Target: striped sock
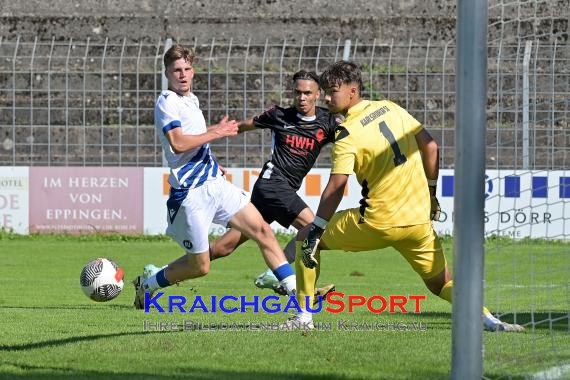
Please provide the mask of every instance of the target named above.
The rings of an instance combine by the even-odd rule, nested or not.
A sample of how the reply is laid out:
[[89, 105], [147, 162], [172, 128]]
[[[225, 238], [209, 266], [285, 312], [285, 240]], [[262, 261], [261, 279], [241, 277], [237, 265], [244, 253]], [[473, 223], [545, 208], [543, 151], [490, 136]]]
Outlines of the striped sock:
[[296, 288], [296, 277], [291, 265], [287, 262], [282, 262], [284, 263], [279, 264], [277, 268], [272, 271], [276, 277], [285, 288], [288, 295], [294, 295]]
[[160, 288], [164, 288], [173, 285], [166, 279], [165, 274], [165, 270], [164, 268], [144, 281], [143, 286], [144, 288], [149, 290], [150, 291], [154, 291]]

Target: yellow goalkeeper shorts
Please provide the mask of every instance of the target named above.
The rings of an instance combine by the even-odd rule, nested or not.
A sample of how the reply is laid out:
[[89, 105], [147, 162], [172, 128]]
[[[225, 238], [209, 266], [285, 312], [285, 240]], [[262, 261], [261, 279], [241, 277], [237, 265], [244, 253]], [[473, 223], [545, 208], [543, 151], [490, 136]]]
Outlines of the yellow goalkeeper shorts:
[[388, 247], [393, 247], [405, 258], [416, 272], [424, 279], [429, 279], [441, 273], [446, 265], [446, 261], [443, 250], [436, 233], [432, 226], [431, 222], [412, 226], [384, 228], [377, 228], [370, 226], [366, 222], [359, 224], [360, 214], [359, 209], [355, 208], [337, 212], [328, 223], [320, 243], [325, 249], [351, 251], [363, 251], [376, 250]]

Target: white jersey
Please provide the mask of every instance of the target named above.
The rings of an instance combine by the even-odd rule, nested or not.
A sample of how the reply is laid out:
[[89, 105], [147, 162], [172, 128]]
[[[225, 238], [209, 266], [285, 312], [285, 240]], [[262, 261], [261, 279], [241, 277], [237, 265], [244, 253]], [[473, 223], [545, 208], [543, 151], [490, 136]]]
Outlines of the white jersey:
[[212, 180], [221, 175], [218, 164], [210, 149], [209, 144], [205, 144], [189, 151], [178, 154], [173, 151], [165, 135], [170, 130], [176, 128], [182, 128], [183, 134], [196, 135], [207, 132], [207, 127], [203, 114], [199, 107], [199, 100], [192, 92], [187, 96], [182, 96], [170, 90], [165, 90], [160, 94], [155, 107], [155, 126], [165, 154], [170, 171], [169, 183], [173, 189], [194, 188], [199, 187], [207, 181]]

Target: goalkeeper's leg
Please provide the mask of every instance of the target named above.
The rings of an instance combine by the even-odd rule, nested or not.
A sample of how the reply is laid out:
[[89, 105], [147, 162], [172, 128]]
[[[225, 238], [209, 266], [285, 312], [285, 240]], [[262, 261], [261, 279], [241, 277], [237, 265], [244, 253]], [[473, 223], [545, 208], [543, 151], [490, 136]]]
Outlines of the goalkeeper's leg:
[[[287, 321], [282, 325], [282, 329], [287, 330], [312, 330], [314, 327], [311, 313], [307, 311], [307, 306], [313, 304], [316, 280], [317, 281], [320, 271], [319, 266], [312, 269], [305, 267], [301, 258], [301, 248], [302, 242], [298, 241], [296, 244], [297, 253], [295, 261], [296, 281], [297, 292], [296, 295], [296, 299], [299, 306], [302, 311], [289, 317]], [[320, 251], [318, 248], [316, 255], [320, 257]]]
[[[316, 268], [312, 269], [307, 268], [303, 263], [301, 257], [301, 248], [302, 242], [298, 241], [296, 243], [296, 248], [297, 254], [295, 260], [295, 269], [297, 277], [297, 300], [301, 309], [306, 312], [307, 306], [311, 307], [314, 303], [315, 297], [315, 285], [320, 274], [320, 249], [317, 248], [315, 255], [319, 263]], [[307, 313], [309, 317], [313, 316], [309, 313]]]
[[[404, 229], [400, 229], [395, 233], [400, 234], [405, 233], [407, 236], [399, 240], [394, 246], [409, 263], [412, 267], [422, 278], [428, 289], [434, 294], [451, 303], [453, 290], [453, 280], [448, 268], [443, 250], [436, 233], [430, 224], [414, 226]], [[492, 315], [485, 306], [482, 311], [482, 317], [484, 328], [491, 331], [509, 331], [516, 332], [525, 330], [522, 326], [515, 324], [511, 324], [501, 321]]]
[[[496, 317], [484, 306], [482, 312], [482, 318], [484, 329], [488, 331], [499, 331], [516, 332], [520, 332], [525, 330], [523, 326], [517, 324], [513, 324], [502, 321]], [[453, 284], [453, 280], [448, 280], [441, 289], [438, 295], [441, 298], [451, 303], [452, 303]]]
[[[484, 305], [482, 313], [482, 319], [485, 330], [492, 331], [500, 331], [517, 332], [524, 331], [524, 327], [520, 325], [516, 324], [511, 324], [500, 320], [494, 316], [492, 314]], [[453, 280], [448, 280], [441, 289], [438, 295], [441, 298], [451, 303], [452, 301], [453, 284]]]

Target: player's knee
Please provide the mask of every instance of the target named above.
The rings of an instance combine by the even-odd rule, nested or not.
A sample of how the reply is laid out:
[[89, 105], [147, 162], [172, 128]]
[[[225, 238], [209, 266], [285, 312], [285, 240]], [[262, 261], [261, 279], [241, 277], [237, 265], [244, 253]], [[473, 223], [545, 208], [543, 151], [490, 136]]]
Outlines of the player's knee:
[[434, 294], [439, 296], [446, 283], [451, 280], [451, 276], [448, 271], [447, 266], [445, 266], [443, 270], [442, 270], [436, 275], [423, 280], [429, 290]]

